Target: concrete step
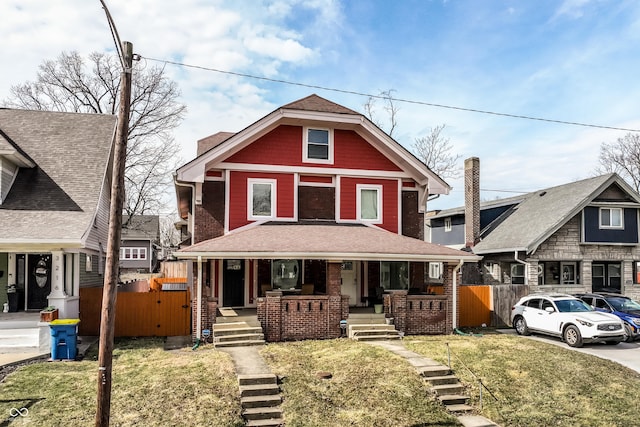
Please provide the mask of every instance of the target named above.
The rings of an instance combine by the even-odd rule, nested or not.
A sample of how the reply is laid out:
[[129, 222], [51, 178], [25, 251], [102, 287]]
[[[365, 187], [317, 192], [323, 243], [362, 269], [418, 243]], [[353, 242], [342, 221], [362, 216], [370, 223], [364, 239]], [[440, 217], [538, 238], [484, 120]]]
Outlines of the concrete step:
[[443, 395], [437, 396], [437, 398], [440, 402], [446, 406], [462, 404], [467, 404], [469, 399], [469, 396], [461, 395], [453, 394], [455, 395]]
[[399, 340], [401, 339], [400, 335], [396, 334], [394, 335], [390, 335], [386, 334], [388, 335], [358, 335], [353, 337], [354, 340], [359, 341], [366, 341], [387, 340]]
[[280, 418], [275, 418], [277, 419], [259, 420], [248, 420], [245, 425], [248, 427], [275, 427], [284, 426], [284, 419]]
[[280, 390], [277, 384], [259, 384], [257, 385], [249, 385], [240, 387], [240, 394], [241, 398], [248, 397], [262, 396], [273, 395], [280, 395]]
[[[44, 326], [26, 327], [33, 322], [23, 322], [25, 327], [5, 328], [0, 328], [0, 353], [38, 352], [42, 353], [46, 353], [50, 352], [50, 329], [46, 323]], [[20, 322], [13, 322], [14, 326]]]
[[424, 377], [425, 381], [429, 382], [430, 384], [434, 386], [439, 385], [450, 384], [454, 384], [459, 383], [459, 382], [458, 378], [454, 375], [445, 375], [443, 376]]
[[465, 388], [462, 384], [458, 383], [456, 384], [449, 384], [437, 385], [430, 388], [430, 390], [434, 392], [438, 396], [449, 395], [453, 395], [458, 394], [463, 392]]
[[387, 325], [387, 324], [383, 322], [384, 323], [368, 323], [348, 324], [348, 328], [350, 331], [361, 330], [386, 329], [389, 329], [389, 327], [393, 328], [393, 325]]
[[272, 374], [248, 374], [246, 375], [238, 375], [238, 380], [239, 386], [243, 386], [265, 384], [277, 384], [277, 377]]
[[264, 345], [266, 340], [236, 340], [234, 341], [214, 342], [214, 345], [216, 348], [221, 347], [234, 347], [247, 346]]
[[243, 333], [223, 335], [218, 335], [214, 336], [214, 342], [218, 343], [228, 341], [252, 340], [264, 340], [264, 334], [260, 333]]
[[425, 366], [418, 369], [421, 375], [427, 378], [451, 375], [451, 371], [449, 367], [442, 365], [437, 365], [433, 366]]
[[282, 403], [282, 399], [280, 395], [272, 395], [250, 396], [241, 398], [241, 405], [243, 409], [254, 408], [274, 407], [279, 405]]
[[458, 421], [465, 427], [500, 427], [488, 419], [479, 415], [462, 415], [458, 417]]
[[222, 324], [218, 324], [214, 325], [213, 330], [214, 336], [226, 335], [235, 333], [239, 331], [246, 333], [248, 332], [253, 333], [258, 332], [262, 332], [262, 328], [259, 326], [251, 326], [243, 322], [242, 323]]
[[260, 420], [271, 419], [282, 418], [282, 410], [278, 407], [268, 407], [266, 408], [251, 408], [243, 410], [242, 413], [243, 417], [247, 420]]
[[463, 413], [472, 412], [475, 408], [466, 404], [453, 404], [451, 405], [445, 405], [446, 409], [451, 412], [459, 413]]

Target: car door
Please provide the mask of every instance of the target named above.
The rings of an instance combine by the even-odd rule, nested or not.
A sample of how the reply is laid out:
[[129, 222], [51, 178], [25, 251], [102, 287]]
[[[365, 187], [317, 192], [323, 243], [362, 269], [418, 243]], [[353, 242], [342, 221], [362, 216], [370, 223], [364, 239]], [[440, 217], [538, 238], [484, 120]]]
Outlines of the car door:
[[[540, 330], [544, 331], [551, 334], [560, 334], [560, 316], [555, 305], [553, 304], [551, 300], [545, 299], [543, 298], [541, 302], [541, 315], [539, 316], [540, 320]], [[547, 310], [551, 309], [552, 311]]]
[[542, 324], [542, 311], [540, 310], [541, 300], [540, 298], [534, 298], [528, 301], [523, 309], [523, 315], [529, 328], [539, 330]]

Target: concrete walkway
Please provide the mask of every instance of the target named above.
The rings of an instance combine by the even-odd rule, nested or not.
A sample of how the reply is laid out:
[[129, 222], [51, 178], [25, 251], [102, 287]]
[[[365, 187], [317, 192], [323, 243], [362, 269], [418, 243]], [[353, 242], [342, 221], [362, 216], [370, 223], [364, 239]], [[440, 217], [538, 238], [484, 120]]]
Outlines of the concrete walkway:
[[270, 369], [259, 352], [262, 346], [245, 346], [241, 347], [222, 347], [217, 349], [230, 355], [233, 361], [237, 375], [248, 375], [271, 374], [271, 370]]
[[[431, 366], [442, 366], [442, 364], [405, 348], [403, 341], [366, 341], [365, 343], [383, 348], [406, 359], [409, 363], [417, 369], [422, 367]], [[499, 425], [484, 417], [477, 415], [458, 415], [457, 418], [460, 423], [465, 427], [496, 427]]]

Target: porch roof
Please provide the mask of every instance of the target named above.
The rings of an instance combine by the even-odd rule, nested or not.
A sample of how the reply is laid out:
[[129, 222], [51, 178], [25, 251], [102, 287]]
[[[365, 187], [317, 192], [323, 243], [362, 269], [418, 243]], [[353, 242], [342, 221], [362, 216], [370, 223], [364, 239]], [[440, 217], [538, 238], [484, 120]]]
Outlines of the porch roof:
[[201, 257], [210, 259], [221, 258], [270, 259], [291, 258], [337, 260], [359, 260], [459, 262], [477, 262], [481, 257], [462, 251], [389, 232], [376, 227], [359, 224], [341, 224], [331, 223], [327, 224], [273, 223], [262, 223], [224, 236], [201, 242], [175, 252], [175, 257], [183, 259], [194, 259]]

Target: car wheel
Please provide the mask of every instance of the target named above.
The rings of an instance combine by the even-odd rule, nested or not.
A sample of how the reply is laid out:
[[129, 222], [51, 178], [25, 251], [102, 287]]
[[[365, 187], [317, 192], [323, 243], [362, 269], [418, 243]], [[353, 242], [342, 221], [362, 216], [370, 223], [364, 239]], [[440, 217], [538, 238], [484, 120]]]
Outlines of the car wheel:
[[563, 335], [564, 340], [569, 346], [574, 347], [582, 347], [583, 342], [580, 331], [575, 325], [570, 325], [565, 328]]
[[519, 335], [523, 335], [525, 336], [530, 334], [529, 330], [527, 326], [526, 321], [522, 316], [519, 316], [514, 319], [514, 327], [516, 331]]
[[627, 336], [626, 342], [630, 343], [634, 341], [634, 339], [632, 331], [630, 326], [626, 324], [625, 325], [625, 332]]

